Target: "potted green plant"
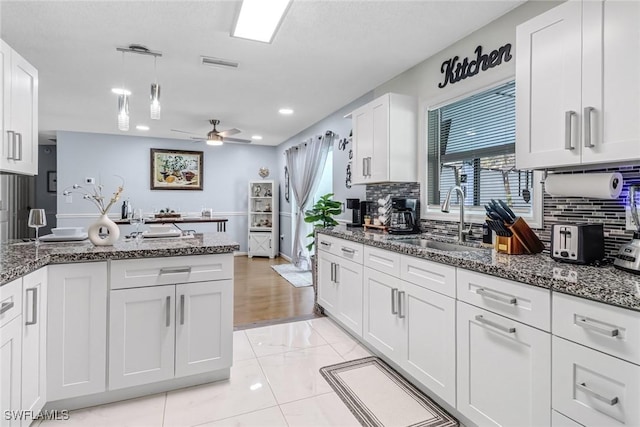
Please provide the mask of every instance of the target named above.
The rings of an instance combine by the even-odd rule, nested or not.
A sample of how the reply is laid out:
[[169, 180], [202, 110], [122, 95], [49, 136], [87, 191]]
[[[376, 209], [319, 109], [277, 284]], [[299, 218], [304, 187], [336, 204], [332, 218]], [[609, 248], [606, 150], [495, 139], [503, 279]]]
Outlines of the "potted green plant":
[[[306, 223], [312, 223], [314, 227], [313, 231], [306, 236], [309, 237], [314, 237], [315, 229], [338, 225], [338, 223], [332, 216], [342, 214], [342, 204], [338, 201], [332, 200], [334, 193], [329, 193], [320, 197], [320, 199], [314, 204], [312, 208], [306, 211], [304, 219]], [[306, 246], [310, 253], [315, 243], [315, 239]]]

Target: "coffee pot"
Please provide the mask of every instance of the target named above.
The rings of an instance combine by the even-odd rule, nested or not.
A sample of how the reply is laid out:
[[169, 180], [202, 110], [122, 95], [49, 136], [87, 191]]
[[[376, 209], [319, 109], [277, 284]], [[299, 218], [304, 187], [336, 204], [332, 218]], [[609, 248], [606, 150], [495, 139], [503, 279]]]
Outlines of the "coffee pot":
[[391, 202], [391, 211], [389, 233], [396, 234], [412, 234], [419, 233], [418, 220], [418, 200], [416, 199], [393, 198]]

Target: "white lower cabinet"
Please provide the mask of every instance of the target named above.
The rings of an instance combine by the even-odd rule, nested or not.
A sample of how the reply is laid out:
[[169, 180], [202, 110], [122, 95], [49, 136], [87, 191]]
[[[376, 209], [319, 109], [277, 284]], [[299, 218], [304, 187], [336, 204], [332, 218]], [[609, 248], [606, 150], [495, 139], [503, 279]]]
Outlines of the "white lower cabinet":
[[551, 419], [551, 338], [550, 334], [507, 318], [470, 305], [462, 302], [457, 302], [457, 367], [457, 409], [477, 425], [486, 426], [543, 426], [550, 425]]
[[401, 346], [405, 343], [402, 337], [403, 321], [398, 314], [398, 296], [401, 286], [400, 279], [367, 267], [364, 267], [364, 274], [363, 330], [363, 339], [371, 346], [390, 359], [399, 361], [402, 354]]
[[113, 290], [111, 294], [109, 344], [109, 389], [114, 390], [222, 369], [230, 366], [232, 358], [232, 340], [229, 333], [232, 329], [233, 280], [214, 281]]
[[111, 291], [110, 296], [109, 349], [109, 389], [111, 390], [170, 379], [174, 376], [175, 309], [175, 285], [159, 286]]
[[274, 236], [272, 232], [250, 232], [249, 235], [248, 244], [249, 248], [248, 253], [248, 257], [251, 258], [254, 256], [267, 256], [271, 258], [274, 258], [276, 254], [275, 247], [273, 241]]
[[23, 330], [22, 347], [22, 409], [36, 413], [41, 410], [46, 402], [46, 369], [47, 317], [47, 268], [42, 268], [23, 277], [23, 307], [22, 326]]
[[0, 427], [20, 426], [20, 421], [17, 417], [6, 416], [7, 411], [19, 411], [21, 407], [22, 328], [22, 279], [17, 279], [0, 287], [0, 411]]
[[633, 364], [569, 341], [553, 336], [553, 405], [554, 409], [585, 426], [640, 426], [640, 366]]
[[48, 266], [47, 319], [47, 401], [53, 401], [97, 393], [106, 391], [107, 351], [107, 304], [108, 300], [107, 283], [107, 262], [64, 264]]
[[347, 328], [357, 336], [362, 336], [363, 328], [363, 266], [356, 262], [344, 259], [321, 249], [318, 253], [318, 302], [325, 310], [336, 318]]

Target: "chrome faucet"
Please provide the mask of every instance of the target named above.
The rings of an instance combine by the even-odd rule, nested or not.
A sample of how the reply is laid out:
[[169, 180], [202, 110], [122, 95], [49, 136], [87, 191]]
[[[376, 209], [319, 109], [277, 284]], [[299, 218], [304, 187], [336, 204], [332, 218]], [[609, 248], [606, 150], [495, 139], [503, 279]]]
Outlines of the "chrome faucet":
[[443, 203], [442, 202], [441, 211], [447, 213], [450, 211], [451, 196], [454, 191], [459, 195], [460, 199], [460, 216], [459, 223], [458, 238], [459, 242], [466, 242], [466, 235], [472, 235], [471, 224], [469, 225], [469, 229], [467, 230], [464, 229], [464, 201], [465, 197], [464, 190], [459, 186], [452, 186], [449, 190]]

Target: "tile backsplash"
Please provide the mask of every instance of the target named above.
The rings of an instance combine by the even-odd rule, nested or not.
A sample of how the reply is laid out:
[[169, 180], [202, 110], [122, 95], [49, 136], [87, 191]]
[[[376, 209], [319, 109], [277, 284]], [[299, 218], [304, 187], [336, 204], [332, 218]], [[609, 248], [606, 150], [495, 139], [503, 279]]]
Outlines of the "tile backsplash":
[[[577, 173], [620, 172], [624, 179], [624, 185], [621, 196], [615, 200], [606, 200], [577, 197], [552, 197], [544, 193], [544, 228], [534, 230], [545, 244], [548, 251], [550, 244], [551, 228], [553, 224], [562, 223], [602, 223], [604, 227], [605, 243], [605, 250], [607, 257], [613, 257], [617, 252], [620, 245], [627, 242], [631, 239], [633, 232], [625, 230], [625, 207], [627, 203], [629, 185], [640, 184], [640, 165], [584, 171], [576, 171], [567, 173]], [[366, 200], [375, 201], [389, 194], [393, 197], [420, 197], [420, 183], [391, 183], [389, 184], [375, 184], [367, 185], [366, 192]], [[457, 222], [429, 220], [421, 220], [420, 224], [422, 232], [452, 237], [457, 234], [458, 226]], [[481, 224], [473, 224], [473, 235], [469, 240], [480, 240], [482, 236], [482, 229]]]

